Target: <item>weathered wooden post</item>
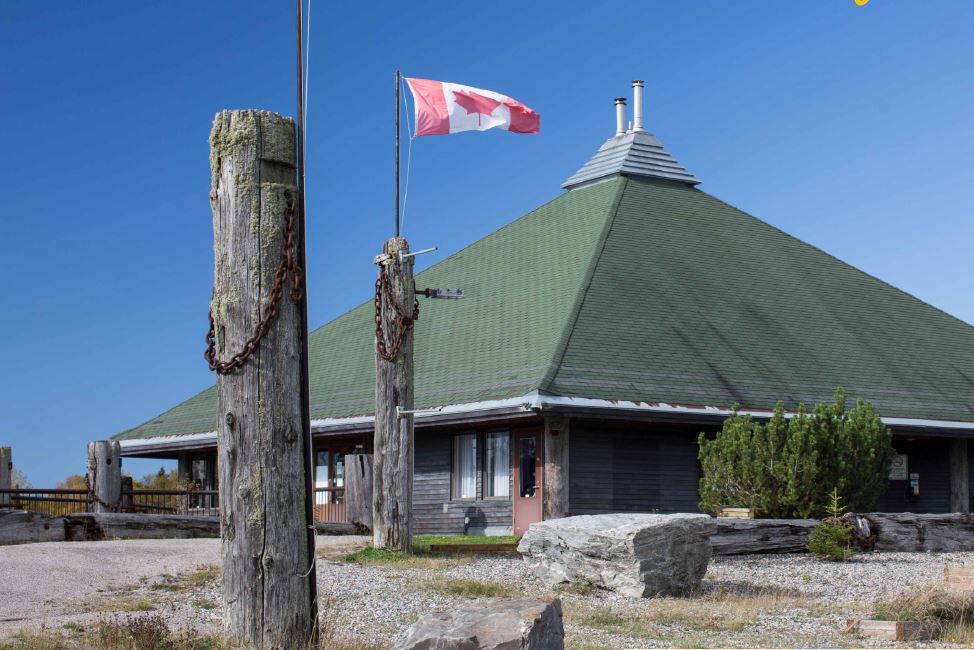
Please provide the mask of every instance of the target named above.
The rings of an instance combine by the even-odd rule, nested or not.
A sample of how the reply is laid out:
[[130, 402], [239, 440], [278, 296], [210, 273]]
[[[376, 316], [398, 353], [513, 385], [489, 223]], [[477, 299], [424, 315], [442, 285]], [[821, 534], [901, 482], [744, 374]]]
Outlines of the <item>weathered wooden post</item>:
[[92, 508], [95, 513], [113, 512], [118, 510], [120, 502], [121, 490], [121, 466], [120, 445], [118, 441], [106, 440], [89, 442], [87, 451], [88, 455], [87, 475], [91, 496], [93, 500]]
[[543, 516], [545, 520], [569, 516], [569, 472], [570, 422], [569, 418], [546, 416], [544, 428], [544, 449], [543, 460], [544, 464], [543, 489]]
[[376, 404], [373, 469], [373, 546], [412, 553], [413, 426], [413, 414], [400, 412], [414, 409], [413, 369], [413, 328], [418, 312], [413, 275], [413, 261], [406, 239], [397, 236], [387, 241], [377, 261], [379, 268], [375, 298], [376, 320]]
[[[6, 447], [0, 447], [0, 490], [9, 490], [12, 486], [12, 448], [8, 446]], [[0, 505], [8, 505], [10, 502], [10, 494], [0, 494]]]
[[223, 558], [224, 626], [231, 644], [257, 648], [302, 648], [313, 638], [315, 621], [314, 572], [311, 562], [305, 457], [309, 452], [302, 419], [302, 358], [301, 271], [296, 262], [302, 247], [296, 171], [296, 132], [293, 120], [274, 113], [248, 110], [221, 112], [216, 116], [210, 137], [215, 266], [209, 361], [218, 373], [218, 456]]
[[950, 484], [950, 512], [970, 513], [969, 483], [968, 456], [968, 443], [967, 439], [954, 438], [949, 440]]
[[345, 500], [347, 521], [359, 528], [373, 531], [373, 454], [354, 454], [346, 457], [345, 480]]

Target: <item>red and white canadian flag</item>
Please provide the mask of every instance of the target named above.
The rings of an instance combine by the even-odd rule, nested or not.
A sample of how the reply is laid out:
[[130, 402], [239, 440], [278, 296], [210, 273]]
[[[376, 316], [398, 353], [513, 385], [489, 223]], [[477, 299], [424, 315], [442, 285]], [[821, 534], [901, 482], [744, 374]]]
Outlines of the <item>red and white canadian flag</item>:
[[536, 133], [540, 131], [540, 115], [518, 101], [495, 92], [453, 83], [413, 78], [405, 78], [414, 98], [415, 116], [415, 135], [419, 136], [456, 133], [471, 130], [486, 130], [492, 128], [502, 128], [515, 133]]

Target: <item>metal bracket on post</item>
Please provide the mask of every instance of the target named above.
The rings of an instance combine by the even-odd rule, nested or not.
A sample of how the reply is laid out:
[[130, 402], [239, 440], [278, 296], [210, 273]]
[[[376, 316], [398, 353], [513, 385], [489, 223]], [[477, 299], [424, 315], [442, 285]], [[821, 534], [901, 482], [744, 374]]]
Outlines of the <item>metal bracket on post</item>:
[[416, 294], [432, 299], [460, 299], [464, 297], [464, 293], [462, 289], [431, 288], [427, 288], [422, 290], [417, 290]]
[[400, 264], [405, 258], [414, 257], [423, 254], [433, 252], [439, 249], [437, 247], [432, 247], [409, 253], [404, 253], [400, 250], [398, 253]]
[[438, 407], [427, 409], [409, 410], [403, 409], [397, 405], [396, 408], [396, 415], [398, 420], [410, 415], [415, 415], [423, 413], [433, 413], [442, 411], [444, 407]]

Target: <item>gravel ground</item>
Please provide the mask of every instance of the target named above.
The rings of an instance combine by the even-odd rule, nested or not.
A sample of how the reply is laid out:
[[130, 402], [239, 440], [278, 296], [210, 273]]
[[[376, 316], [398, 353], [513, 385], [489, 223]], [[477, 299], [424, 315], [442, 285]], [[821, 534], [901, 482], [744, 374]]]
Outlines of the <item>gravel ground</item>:
[[[713, 559], [700, 595], [692, 598], [628, 599], [609, 592], [582, 594], [566, 590], [552, 592], [541, 585], [516, 558], [421, 559], [418, 566], [362, 566], [341, 561], [341, 555], [366, 543], [363, 538], [319, 538], [318, 584], [323, 606], [334, 634], [384, 647], [407, 625], [429, 611], [454, 610], [490, 598], [461, 596], [454, 591], [464, 585], [489, 583], [504, 596], [559, 596], [563, 602], [569, 646], [577, 649], [653, 647], [759, 646], [826, 647], [853, 646], [894, 647], [907, 645], [853, 638], [840, 632], [847, 617], [868, 616], [874, 601], [941, 580], [946, 564], [974, 564], [974, 554], [874, 553], [859, 556], [852, 562], [838, 564], [819, 562], [805, 554], [750, 556]], [[147, 600], [176, 627], [192, 626], [216, 631], [219, 624], [219, 585], [212, 583], [172, 592], [164, 588], [168, 574], [184, 574], [219, 561], [219, 540], [156, 540], [117, 542], [36, 544], [0, 549], [0, 638], [26, 625], [45, 624], [56, 627], [70, 621], [84, 622], [130, 603]]]

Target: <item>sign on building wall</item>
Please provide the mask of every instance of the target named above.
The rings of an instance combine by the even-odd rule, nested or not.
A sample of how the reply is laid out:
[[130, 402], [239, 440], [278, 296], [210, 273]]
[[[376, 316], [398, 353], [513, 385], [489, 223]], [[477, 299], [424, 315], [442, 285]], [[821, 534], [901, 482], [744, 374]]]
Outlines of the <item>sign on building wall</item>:
[[899, 480], [904, 481], [908, 479], [908, 456], [905, 454], [896, 454], [891, 462], [889, 476], [889, 480]]

